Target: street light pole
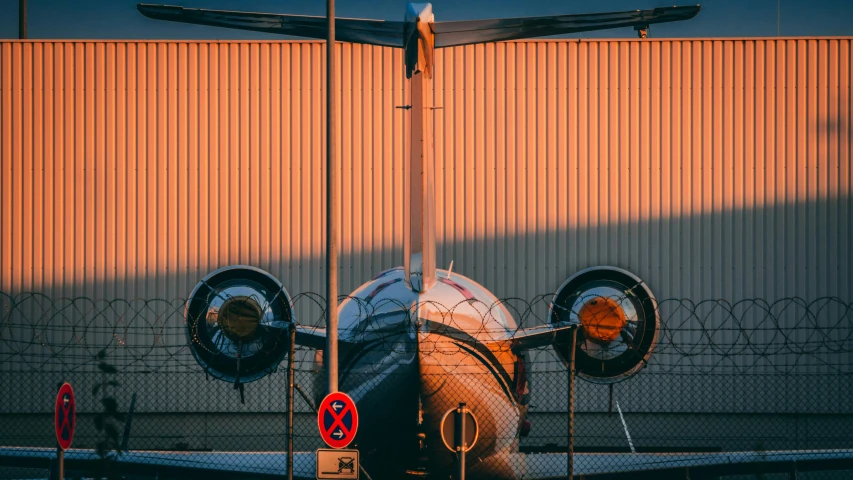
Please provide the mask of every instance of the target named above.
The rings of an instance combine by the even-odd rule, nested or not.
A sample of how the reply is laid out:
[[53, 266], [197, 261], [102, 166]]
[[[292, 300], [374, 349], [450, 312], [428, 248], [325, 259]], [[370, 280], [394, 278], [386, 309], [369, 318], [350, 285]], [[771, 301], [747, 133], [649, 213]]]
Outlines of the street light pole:
[[26, 0], [19, 0], [19, 39], [27, 39], [27, 12], [26, 10], [27, 4]]
[[327, 252], [326, 261], [327, 280], [326, 285], [326, 351], [328, 382], [327, 387], [328, 393], [338, 392], [338, 323], [337, 300], [338, 292], [337, 273], [337, 252], [336, 243], [338, 218], [336, 181], [337, 169], [335, 141], [336, 137], [335, 106], [335, 23], [334, 0], [327, 0], [327, 19], [328, 23], [326, 84], [327, 122], [326, 203], [326, 248]]

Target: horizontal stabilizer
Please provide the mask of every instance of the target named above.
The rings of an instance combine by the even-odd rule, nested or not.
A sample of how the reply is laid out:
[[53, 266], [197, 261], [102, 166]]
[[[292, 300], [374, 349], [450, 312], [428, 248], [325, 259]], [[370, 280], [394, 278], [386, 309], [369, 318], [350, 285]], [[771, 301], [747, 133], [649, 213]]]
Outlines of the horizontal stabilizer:
[[[692, 18], [700, 11], [700, 5], [694, 6], [668, 7], [620, 12], [495, 19], [466, 21], [434, 22], [430, 26], [435, 36], [435, 47], [446, 47], [479, 43], [530, 38], [623, 27], [644, 27], [652, 24], [685, 20]], [[167, 5], [138, 4], [137, 8], [144, 15], [154, 19], [255, 31], [320, 39], [327, 39], [327, 24], [326, 17], [187, 8]], [[404, 47], [405, 22], [359, 19], [336, 18], [336, 37], [338, 41], [394, 47]]]
[[[137, 8], [144, 15], [154, 19], [256, 31], [321, 39], [327, 38], [327, 17], [229, 11], [185, 8], [178, 6], [138, 4]], [[335, 23], [336, 37], [338, 41], [396, 47], [403, 47], [403, 22], [338, 18]]]
[[677, 7], [664, 7], [646, 10], [605, 13], [497, 19], [485, 20], [441, 22], [432, 23], [432, 28], [435, 35], [435, 47], [446, 47], [478, 43], [521, 39], [589, 31], [623, 27], [644, 27], [651, 24], [686, 20], [694, 17], [700, 10], [700, 5]]

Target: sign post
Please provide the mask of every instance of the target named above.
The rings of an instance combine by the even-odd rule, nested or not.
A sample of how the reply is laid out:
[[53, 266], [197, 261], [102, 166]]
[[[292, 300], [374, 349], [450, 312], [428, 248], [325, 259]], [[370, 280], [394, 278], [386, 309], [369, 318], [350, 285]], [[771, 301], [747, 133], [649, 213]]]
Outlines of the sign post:
[[66, 382], [62, 384], [58, 392], [55, 402], [55, 432], [58, 444], [57, 453], [59, 479], [64, 478], [64, 451], [70, 448], [73, 439], [76, 420], [76, 405], [73, 390], [70, 384]]
[[326, 49], [326, 96], [327, 102], [326, 121], [327, 125], [326, 154], [326, 265], [327, 272], [326, 283], [326, 351], [327, 385], [328, 393], [338, 392], [338, 308], [337, 233], [338, 227], [337, 178], [336, 138], [336, 100], [335, 19], [335, 0], [327, 0], [327, 13], [328, 31]]

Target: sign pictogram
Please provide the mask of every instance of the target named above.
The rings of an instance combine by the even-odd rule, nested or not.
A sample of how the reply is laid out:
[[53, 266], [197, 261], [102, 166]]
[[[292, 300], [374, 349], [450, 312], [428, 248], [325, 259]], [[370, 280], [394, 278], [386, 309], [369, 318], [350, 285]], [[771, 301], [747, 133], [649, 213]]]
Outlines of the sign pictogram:
[[69, 449], [73, 439], [76, 420], [76, 405], [73, 390], [69, 383], [64, 383], [60, 388], [56, 398], [55, 409], [55, 430], [56, 436], [59, 446], [63, 451]]
[[318, 426], [322, 439], [331, 447], [337, 449], [344, 448], [350, 444], [356, 435], [358, 424], [358, 416], [355, 404], [349, 396], [341, 392], [335, 392], [326, 396], [318, 407]]
[[358, 480], [359, 476], [359, 450], [327, 449], [318, 449], [316, 452], [316, 478], [319, 480]]

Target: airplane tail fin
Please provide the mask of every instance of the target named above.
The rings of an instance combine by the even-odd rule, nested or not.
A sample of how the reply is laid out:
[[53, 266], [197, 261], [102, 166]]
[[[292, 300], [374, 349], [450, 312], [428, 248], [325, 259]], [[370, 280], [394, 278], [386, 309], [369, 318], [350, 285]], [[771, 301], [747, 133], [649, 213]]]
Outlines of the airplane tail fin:
[[410, 117], [409, 127], [411, 131], [407, 162], [406, 183], [404, 189], [404, 268], [406, 281], [415, 292], [424, 293], [436, 283], [436, 246], [435, 229], [436, 225], [434, 155], [431, 131], [432, 111], [428, 103], [429, 93], [431, 89], [429, 76], [424, 71], [415, 71], [411, 80], [411, 104], [408, 110]]
[[438, 22], [431, 24], [435, 37], [435, 47], [439, 48], [487, 42], [513, 40], [623, 27], [644, 28], [652, 24], [686, 20], [696, 16], [702, 7], [697, 6], [663, 7], [654, 9], [619, 12], [532, 17], [463, 21]]

